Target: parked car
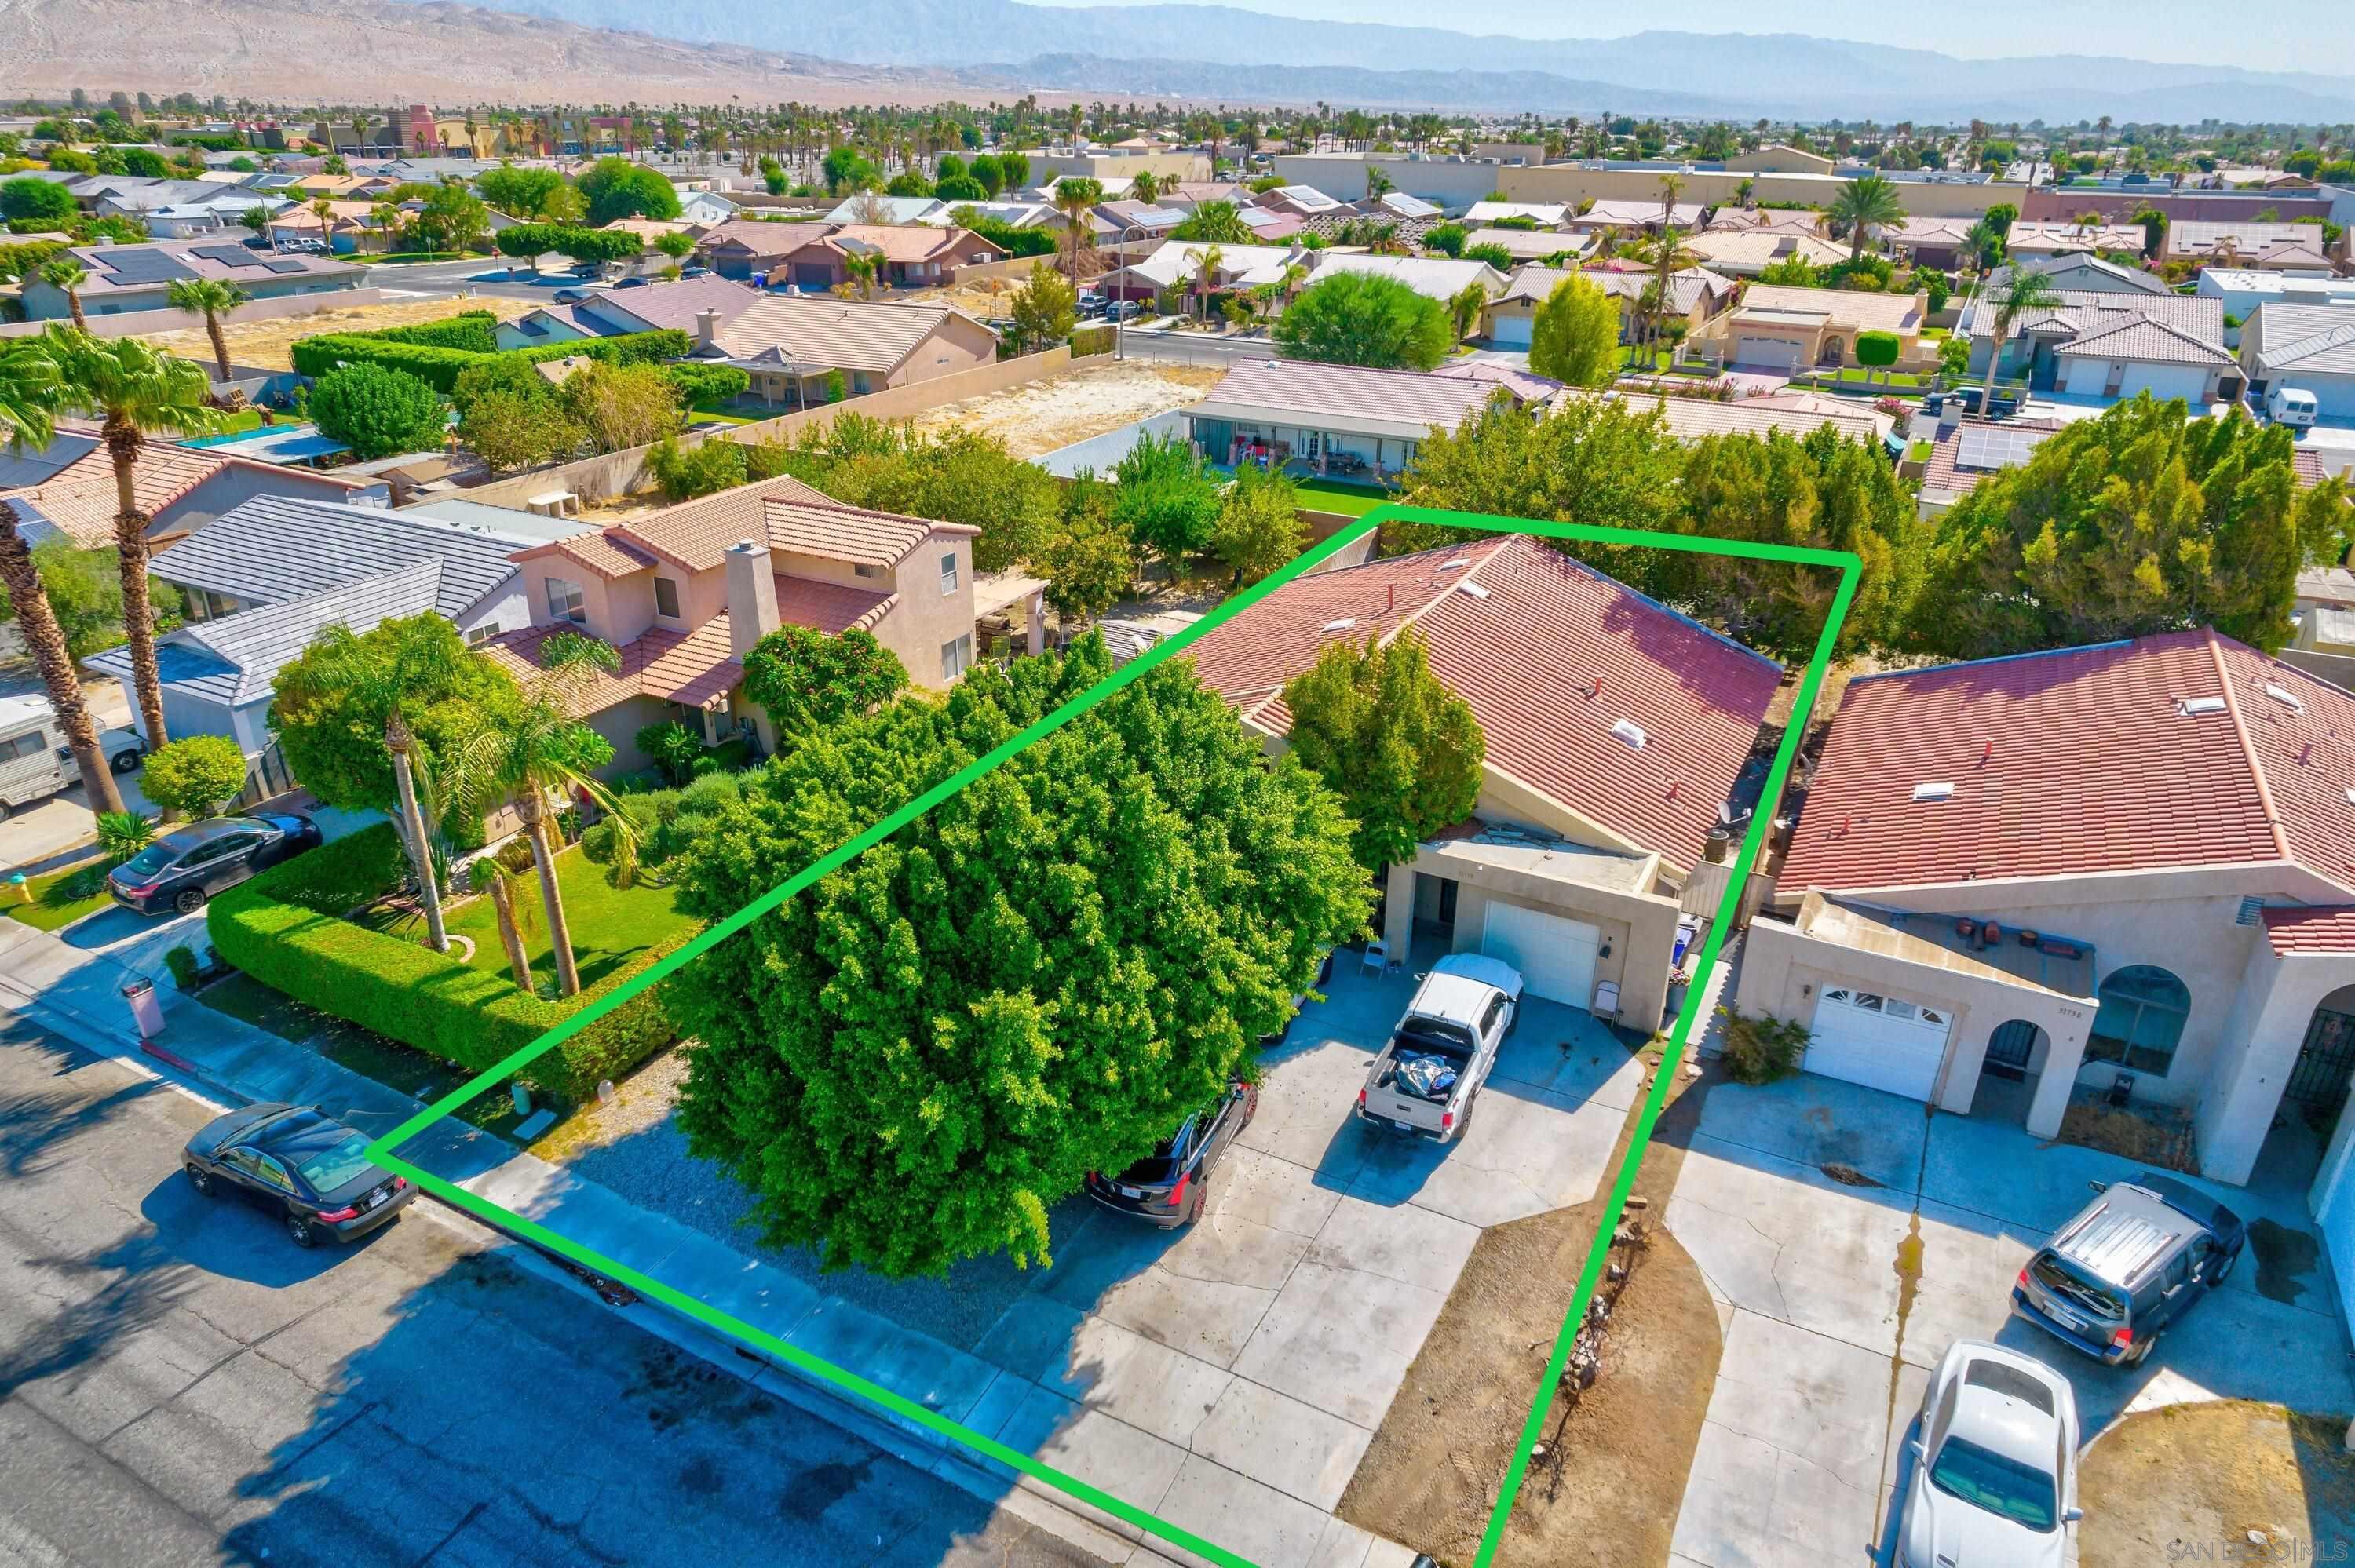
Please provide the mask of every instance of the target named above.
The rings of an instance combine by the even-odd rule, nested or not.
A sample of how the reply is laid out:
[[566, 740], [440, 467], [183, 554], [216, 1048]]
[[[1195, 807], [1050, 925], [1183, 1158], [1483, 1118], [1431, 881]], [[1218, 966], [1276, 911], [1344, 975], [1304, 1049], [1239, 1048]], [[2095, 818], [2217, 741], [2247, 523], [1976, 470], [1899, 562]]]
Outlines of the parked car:
[[218, 817], [170, 829], [108, 875], [109, 891], [116, 903], [144, 916], [167, 908], [185, 915], [197, 911], [210, 897], [323, 841], [314, 821], [296, 812]]
[[[32, 695], [0, 699], [0, 821], [15, 808], [48, 798], [81, 783], [80, 769], [67, 744], [54, 709], [46, 696]], [[98, 740], [110, 769], [119, 775], [137, 769], [145, 757], [144, 743], [135, 730], [117, 727], [101, 732]]]
[[681, 270], [680, 278], [684, 280], [696, 279], [711, 275], [709, 267], [697, 265], [687, 267]]
[[1937, 1568], [1945, 1564], [2000, 1563], [2009, 1568], [2058, 1568], [2067, 1561], [2067, 1525], [2078, 1520], [2076, 1461], [2080, 1427], [2072, 1386], [2041, 1361], [1990, 1342], [1957, 1341], [1944, 1354], [1925, 1390], [1918, 1436], [1908, 1445], [1913, 1463], [1898, 1535], [1898, 1568]]
[[2292, 387], [2276, 387], [2267, 395], [2265, 406], [2267, 416], [2272, 422], [2296, 428], [2313, 427], [2318, 417], [2318, 400], [2312, 391]]
[[2138, 1365], [2149, 1356], [2162, 1331], [2229, 1277], [2246, 1242], [2246, 1229], [2232, 1212], [2186, 1183], [2147, 1171], [2128, 1181], [2093, 1184], [2097, 1198], [2032, 1256], [2018, 1276], [2011, 1296], [2014, 1313], [2081, 1351], [2108, 1364]]
[[1154, 1152], [1109, 1180], [1098, 1172], [1090, 1172], [1083, 1185], [1089, 1196], [1103, 1206], [1164, 1229], [1189, 1224], [1202, 1211], [1207, 1183], [1216, 1163], [1255, 1114], [1260, 1095], [1256, 1086], [1235, 1079], [1215, 1106], [1187, 1118], [1175, 1134], [1156, 1145]]
[[619, 281], [612, 286], [618, 290], [648, 286], [651, 281], [644, 276], [631, 276]]
[[414, 1185], [370, 1163], [364, 1153], [370, 1139], [310, 1107], [268, 1103], [236, 1109], [214, 1119], [189, 1139], [183, 1151], [184, 1170], [192, 1188], [207, 1198], [235, 1194], [273, 1214], [296, 1245], [309, 1249], [323, 1239], [350, 1241], [393, 1220], [418, 1195]]
[[1358, 1118], [1382, 1129], [1446, 1143], [1459, 1136], [1469, 1124], [1476, 1095], [1493, 1065], [1497, 1050], [1517, 1025], [1523, 979], [1509, 964], [1485, 955], [1457, 953], [1441, 959], [1424, 977], [1383, 1051], [1375, 1058], [1356, 1105]]

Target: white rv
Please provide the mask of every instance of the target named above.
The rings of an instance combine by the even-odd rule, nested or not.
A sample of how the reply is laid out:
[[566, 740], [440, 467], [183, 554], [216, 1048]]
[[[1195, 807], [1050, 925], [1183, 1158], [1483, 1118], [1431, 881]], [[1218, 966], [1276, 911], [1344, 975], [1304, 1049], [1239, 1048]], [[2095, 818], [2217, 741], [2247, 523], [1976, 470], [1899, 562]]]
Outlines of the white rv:
[[[45, 799], [80, 783], [80, 770], [69, 748], [54, 707], [45, 695], [0, 698], [0, 821], [15, 808]], [[101, 732], [100, 744], [112, 772], [126, 773], [135, 769], [144, 758], [144, 745], [134, 730], [120, 728]]]

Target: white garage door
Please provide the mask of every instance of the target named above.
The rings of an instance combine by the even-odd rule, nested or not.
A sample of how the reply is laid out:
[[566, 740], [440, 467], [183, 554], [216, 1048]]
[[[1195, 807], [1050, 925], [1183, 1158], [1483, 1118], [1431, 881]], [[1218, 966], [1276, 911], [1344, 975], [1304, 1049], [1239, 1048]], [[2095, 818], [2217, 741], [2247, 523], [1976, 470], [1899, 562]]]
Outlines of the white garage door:
[[1592, 1006], [1595, 963], [1602, 935], [1599, 927], [1493, 898], [1487, 906], [1481, 951], [1509, 963], [1521, 974], [1528, 993], [1582, 1009]]
[[1533, 316], [1499, 313], [1493, 317], [1491, 341], [1496, 346], [1527, 348], [1532, 341]]
[[2283, 378], [2286, 383], [2313, 392], [2317, 397], [2318, 412], [2327, 418], [2355, 418], [2355, 376], [2303, 376], [2292, 375]]
[[1802, 344], [1791, 341], [1744, 335], [1738, 337], [1735, 346], [1734, 364], [1796, 373], [1800, 368], [1804, 350]]
[[1945, 1050], [1951, 1022], [1945, 1011], [1853, 989], [1828, 989], [1822, 993], [1813, 1016], [1811, 1042], [1802, 1063], [1806, 1070], [1919, 1100], [1930, 1098]]
[[2110, 377], [2114, 372], [2118, 376], [2115, 397], [2129, 400], [2147, 389], [2154, 398], [2162, 401], [2179, 397], [2198, 408], [2207, 384], [2205, 371], [2200, 367], [2105, 360], [2094, 355], [2073, 355], [2063, 357], [2060, 390], [2067, 394], [2097, 397], [2110, 395]]

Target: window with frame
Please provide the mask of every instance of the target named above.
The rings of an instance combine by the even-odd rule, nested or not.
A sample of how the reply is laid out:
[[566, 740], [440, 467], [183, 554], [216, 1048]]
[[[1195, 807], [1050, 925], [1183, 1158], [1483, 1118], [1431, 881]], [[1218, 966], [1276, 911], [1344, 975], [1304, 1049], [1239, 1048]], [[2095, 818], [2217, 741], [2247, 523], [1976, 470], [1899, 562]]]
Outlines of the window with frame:
[[954, 594], [958, 589], [960, 578], [958, 560], [956, 553], [953, 550], [943, 554], [940, 562], [941, 591], [943, 597]]
[[38, 728], [5, 742], [0, 742], [0, 762], [17, 760], [45, 753], [48, 748], [46, 733]]
[[2100, 1004], [2083, 1052], [2086, 1062], [2116, 1062], [2133, 1071], [2164, 1076], [2169, 1070], [2189, 1013], [2189, 989], [2173, 973], [2155, 965], [2132, 965], [2116, 970], [2101, 981], [2097, 991]]
[[476, 645], [500, 634], [502, 628], [496, 622], [490, 622], [471, 629], [466, 632], [464, 640], [469, 646]]
[[886, 568], [879, 564], [859, 563], [853, 566], [854, 574], [857, 577], [872, 579], [880, 578], [885, 576]]
[[942, 673], [943, 681], [954, 681], [972, 666], [973, 661], [974, 639], [970, 632], [942, 645]]
[[682, 619], [677, 582], [666, 577], [655, 576], [653, 580], [655, 612], [658, 616], [674, 620]]
[[550, 576], [544, 579], [548, 610], [553, 619], [577, 624], [586, 624], [585, 596], [581, 584]]

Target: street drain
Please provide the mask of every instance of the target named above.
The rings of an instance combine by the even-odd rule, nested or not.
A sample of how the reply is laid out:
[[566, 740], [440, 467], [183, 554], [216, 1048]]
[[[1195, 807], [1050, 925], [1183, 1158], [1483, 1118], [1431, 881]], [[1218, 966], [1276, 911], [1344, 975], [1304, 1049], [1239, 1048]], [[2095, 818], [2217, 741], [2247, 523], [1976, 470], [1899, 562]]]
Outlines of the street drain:
[[1832, 1162], [1819, 1165], [1820, 1171], [1831, 1180], [1850, 1187], [1866, 1188], [1879, 1188], [1885, 1184], [1843, 1163]]

